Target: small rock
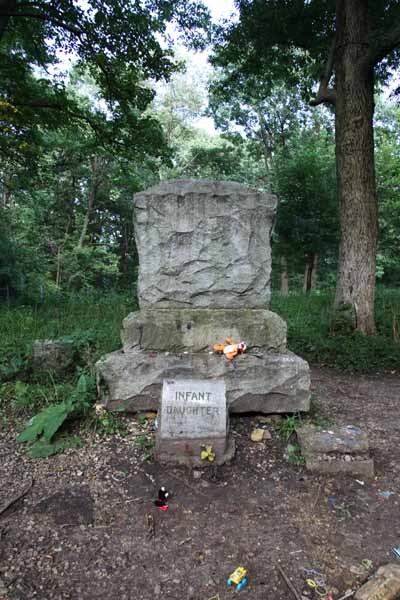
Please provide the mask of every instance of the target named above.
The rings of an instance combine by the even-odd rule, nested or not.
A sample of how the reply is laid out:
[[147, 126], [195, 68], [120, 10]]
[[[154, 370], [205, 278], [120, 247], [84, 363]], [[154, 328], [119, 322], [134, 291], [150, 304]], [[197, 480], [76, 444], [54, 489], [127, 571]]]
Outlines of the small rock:
[[254, 442], [260, 442], [263, 440], [264, 436], [264, 430], [259, 428], [255, 428], [251, 433], [251, 440]]
[[259, 417], [258, 420], [261, 423], [272, 423], [272, 418], [270, 417]]
[[272, 435], [269, 430], [264, 430], [263, 439], [266, 440], [270, 440], [272, 439]]
[[201, 471], [197, 470], [193, 470], [193, 474], [192, 472], [193, 478], [197, 480], [201, 478], [202, 474]]
[[355, 600], [396, 600], [400, 593], [400, 565], [391, 563], [380, 567], [372, 579], [362, 586], [357, 592], [355, 596]]
[[154, 594], [155, 596], [159, 596], [161, 592], [161, 588], [160, 584], [156, 584], [154, 588]]

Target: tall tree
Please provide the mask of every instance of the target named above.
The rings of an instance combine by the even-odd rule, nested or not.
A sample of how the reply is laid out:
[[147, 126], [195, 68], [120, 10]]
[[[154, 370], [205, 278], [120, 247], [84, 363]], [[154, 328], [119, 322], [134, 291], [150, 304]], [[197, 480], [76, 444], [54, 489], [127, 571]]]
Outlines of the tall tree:
[[375, 333], [374, 308], [376, 253], [378, 234], [378, 216], [374, 161], [373, 126], [374, 98], [374, 82], [376, 77], [385, 78], [399, 58], [400, 32], [400, 3], [395, 0], [266, 0], [235, 0], [240, 14], [240, 19], [219, 32], [215, 44], [216, 62], [222, 65], [236, 64], [241, 74], [267, 74], [271, 81], [275, 78], [291, 82], [296, 73], [301, 72], [315, 81], [319, 78], [319, 89], [312, 102], [314, 106], [324, 103], [332, 105], [335, 109], [337, 192], [341, 233], [336, 292], [336, 305], [349, 304], [353, 307], [357, 329], [367, 334]]
[[[154, 96], [151, 86], [142, 84], [145, 80], [167, 78], [175, 68], [172, 58], [172, 42], [166, 27], [172, 23], [184, 33], [189, 31], [194, 44], [201, 38], [200, 31], [208, 24], [208, 12], [199, 0], [150, 0], [143, 2], [128, 0], [92, 0], [82, 3], [71, 0], [0, 0], [0, 125], [7, 140], [0, 139], [0, 153], [16, 162], [24, 160], [24, 151], [35, 145], [35, 136], [45, 127], [57, 128], [67, 120], [85, 120], [108, 146], [120, 144], [119, 134], [122, 128], [130, 132], [129, 141], [132, 150], [139, 151], [147, 143], [151, 142], [155, 153], [162, 145], [162, 138], [157, 121], [142, 113]], [[107, 111], [107, 123], [99, 108], [88, 111], [69, 94], [64, 82], [53, 70], [60, 61], [60, 55], [69, 55], [88, 70], [95, 80]]]

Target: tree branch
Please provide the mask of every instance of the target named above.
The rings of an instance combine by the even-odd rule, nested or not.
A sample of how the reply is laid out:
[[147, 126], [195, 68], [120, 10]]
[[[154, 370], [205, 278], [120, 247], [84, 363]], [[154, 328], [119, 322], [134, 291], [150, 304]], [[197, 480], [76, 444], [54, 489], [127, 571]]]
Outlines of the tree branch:
[[319, 88], [316, 96], [310, 103], [311, 106], [316, 106], [323, 103], [329, 103], [335, 105], [336, 101], [336, 91], [332, 88], [328, 88], [329, 84], [333, 71], [334, 61], [336, 46], [336, 35], [334, 35], [331, 44], [329, 51], [328, 57], [326, 63], [324, 72], [321, 78]]
[[34, 12], [30, 13], [16, 11], [18, 12], [13, 12], [7, 13], [7, 17], [13, 17], [32, 18], [51, 23], [57, 26], [78, 36], [82, 35], [84, 32], [80, 29], [64, 22], [52, 16]]
[[9, 11], [15, 10], [16, 6], [16, 0], [0, 0], [0, 41], [8, 25], [9, 19]]
[[[373, 67], [378, 63], [393, 50], [400, 46], [400, 23], [396, 23], [393, 27], [384, 34], [376, 35], [376, 37], [380, 42], [378, 45], [371, 43], [370, 49], [360, 61], [359, 66], [369, 68]], [[372, 31], [372, 36], [375, 34]]]

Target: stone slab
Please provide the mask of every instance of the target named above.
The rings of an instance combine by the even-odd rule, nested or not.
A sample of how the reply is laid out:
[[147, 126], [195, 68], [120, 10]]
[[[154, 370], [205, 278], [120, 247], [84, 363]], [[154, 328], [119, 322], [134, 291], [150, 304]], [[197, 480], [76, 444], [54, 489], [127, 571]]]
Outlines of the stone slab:
[[354, 425], [340, 426], [334, 426], [327, 429], [320, 429], [312, 425], [306, 425], [296, 430], [302, 454], [306, 462], [306, 468], [311, 471], [323, 473], [348, 473], [369, 478], [374, 476], [374, 463], [369, 453], [369, 445], [366, 433]]
[[226, 452], [227, 448], [228, 417], [225, 384], [223, 380], [198, 380], [194, 379], [184, 380], [164, 380], [162, 390], [161, 407], [159, 413], [155, 452], [155, 457], [162, 462], [185, 464], [194, 466], [203, 465], [205, 461], [201, 459], [201, 451], [207, 446], [211, 446], [214, 453], [217, 464], [221, 464], [227, 460]]
[[107, 409], [134, 412], [145, 410], [159, 410], [163, 379], [221, 379], [225, 381], [229, 411], [235, 413], [255, 412], [269, 414], [308, 411], [310, 404], [310, 374], [307, 362], [290, 352], [283, 354], [268, 353], [255, 355], [248, 353], [236, 357], [233, 364], [224, 357], [214, 354], [202, 353], [188, 354], [154, 353], [134, 349], [127, 352], [117, 351], [107, 355], [96, 363], [97, 378], [100, 396]]
[[162, 390], [161, 409], [159, 413], [159, 422], [157, 434], [158, 438], [175, 440], [180, 439], [221, 438], [226, 439], [228, 422], [225, 382], [221, 380], [202, 380], [191, 379], [187, 380], [164, 380]]
[[129, 314], [123, 321], [121, 336], [123, 347], [125, 351], [135, 348], [149, 350], [179, 352], [185, 351], [196, 352], [210, 350], [215, 343], [223, 343], [228, 336], [238, 342], [242, 340], [246, 342], [249, 349], [259, 349], [263, 351], [285, 352], [286, 348], [286, 323], [276, 314], [268, 310], [254, 309], [145, 309]]
[[356, 593], [354, 597], [357, 600], [395, 600], [400, 597], [400, 565], [391, 563], [379, 568], [373, 578], [362, 586]]
[[277, 199], [273, 195], [246, 187], [236, 182], [221, 182], [201, 180], [176, 180], [166, 181], [134, 196], [135, 236], [139, 257], [138, 299], [140, 307], [179, 308], [266, 308], [270, 295], [271, 252], [270, 239], [276, 213]]
[[68, 341], [54, 340], [45, 340], [35, 340], [33, 344], [33, 369], [40, 372], [51, 371], [58, 373], [62, 373], [69, 370], [72, 366], [74, 362], [74, 356], [75, 352], [73, 343]]

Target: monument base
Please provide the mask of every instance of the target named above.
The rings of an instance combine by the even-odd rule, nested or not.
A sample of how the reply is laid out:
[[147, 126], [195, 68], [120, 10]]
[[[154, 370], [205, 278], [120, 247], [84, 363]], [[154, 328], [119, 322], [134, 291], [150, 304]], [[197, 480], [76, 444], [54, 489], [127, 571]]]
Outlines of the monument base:
[[[206, 467], [212, 465], [222, 465], [228, 463], [234, 458], [235, 452], [235, 442], [231, 435], [227, 438], [215, 439], [198, 439], [176, 440], [167, 439], [157, 440], [154, 456], [159, 462], [166, 464], [177, 464], [192, 467]], [[200, 453], [205, 447], [210, 445], [215, 455], [214, 462], [207, 459], [201, 459]]]
[[221, 379], [225, 381], [229, 413], [239, 413], [254, 412], [267, 414], [280, 413], [307, 412], [310, 406], [310, 373], [308, 363], [291, 352], [275, 354], [270, 353], [260, 354], [247, 353], [236, 357], [232, 363], [223, 356], [206, 353], [184, 353], [180, 354], [162, 353], [133, 349], [127, 352], [117, 351], [107, 355], [96, 363], [97, 379], [99, 394], [106, 409], [130, 412], [138, 412], [148, 410], [159, 410], [163, 380], [172, 379]]

